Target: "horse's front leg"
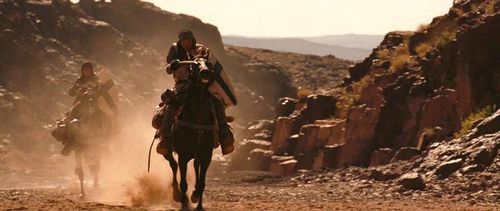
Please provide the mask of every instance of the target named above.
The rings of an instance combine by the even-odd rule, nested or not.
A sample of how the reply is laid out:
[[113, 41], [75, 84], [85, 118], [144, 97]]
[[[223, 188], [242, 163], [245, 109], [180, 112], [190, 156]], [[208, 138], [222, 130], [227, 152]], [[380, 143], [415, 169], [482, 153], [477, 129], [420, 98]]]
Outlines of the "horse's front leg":
[[203, 210], [203, 204], [202, 206], [203, 198], [203, 194], [205, 187], [205, 183], [207, 171], [211, 161], [212, 154], [211, 151], [205, 155], [200, 161], [200, 166], [199, 179], [196, 185], [196, 189], [199, 199], [199, 201], [196, 210]]
[[200, 169], [200, 162], [198, 157], [195, 157], [194, 162], [194, 168], [196, 181], [195, 182], [195, 189], [192, 194], [191, 197], [191, 202], [196, 203], [198, 202], [199, 198], [199, 191], [200, 179], [199, 175]]
[[74, 172], [78, 177], [80, 182], [80, 198], [84, 198], [85, 197], [84, 186], [84, 181], [83, 162], [82, 151], [76, 151], [75, 149], [75, 158], [76, 164]]
[[189, 202], [186, 194], [187, 192], [188, 185], [187, 182], [187, 164], [189, 160], [186, 156], [179, 155], [179, 164], [180, 176], [180, 180], [181, 198], [182, 210], [188, 210], [189, 208]]
[[181, 195], [181, 191], [180, 191], [178, 182], [177, 178], [177, 174], [178, 166], [177, 162], [174, 158], [172, 154], [172, 152], [166, 153], [168, 154], [163, 155], [164, 157], [169, 163], [172, 173], [172, 182], [171, 186], [173, 191], [173, 200], [177, 202], [180, 202]]

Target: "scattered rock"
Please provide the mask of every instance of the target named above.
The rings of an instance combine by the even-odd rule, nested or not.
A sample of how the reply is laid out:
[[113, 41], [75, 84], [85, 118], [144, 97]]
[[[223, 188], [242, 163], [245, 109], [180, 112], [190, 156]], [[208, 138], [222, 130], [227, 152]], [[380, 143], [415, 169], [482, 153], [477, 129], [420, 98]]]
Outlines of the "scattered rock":
[[393, 157], [395, 153], [394, 150], [393, 150], [389, 148], [383, 148], [375, 151], [374, 152], [370, 160], [370, 165], [368, 166], [373, 166], [384, 165], [390, 162]]
[[403, 147], [396, 151], [396, 152], [394, 156], [391, 160], [391, 162], [394, 162], [402, 160], [409, 160], [421, 154], [421, 152], [419, 149], [412, 147]]
[[401, 174], [390, 170], [382, 170], [374, 169], [372, 170], [371, 170], [368, 177], [371, 179], [378, 181], [386, 181], [395, 179], [401, 176]]
[[398, 182], [405, 188], [407, 189], [416, 190], [424, 190], [426, 186], [423, 176], [417, 173], [406, 173], [400, 177]]
[[460, 158], [445, 162], [439, 165], [436, 169], [435, 174], [439, 176], [441, 178], [446, 178], [461, 167], [463, 162], [463, 159]]
[[272, 156], [271, 159], [272, 159], [270, 168], [270, 172], [277, 175], [283, 176], [287, 176], [291, 175], [295, 172], [296, 166], [298, 162], [292, 157], [294, 156]]

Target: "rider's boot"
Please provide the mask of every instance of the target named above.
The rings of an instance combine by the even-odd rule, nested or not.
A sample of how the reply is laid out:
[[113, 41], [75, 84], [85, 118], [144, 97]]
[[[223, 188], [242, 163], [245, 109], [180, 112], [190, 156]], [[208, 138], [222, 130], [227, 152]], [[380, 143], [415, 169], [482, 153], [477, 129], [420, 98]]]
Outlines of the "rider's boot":
[[217, 118], [219, 127], [219, 139], [221, 146], [223, 156], [229, 154], [234, 151], [234, 137], [233, 133], [228, 124], [227, 120], [228, 120], [225, 113], [225, 109], [221, 102], [216, 102], [215, 105], [215, 109], [217, 114]]

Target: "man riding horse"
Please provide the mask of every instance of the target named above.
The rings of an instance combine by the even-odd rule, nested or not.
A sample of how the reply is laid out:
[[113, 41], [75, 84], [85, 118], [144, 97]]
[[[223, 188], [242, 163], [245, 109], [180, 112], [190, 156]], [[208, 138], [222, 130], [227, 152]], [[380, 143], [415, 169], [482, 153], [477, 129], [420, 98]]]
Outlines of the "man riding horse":
[[[179, 34], [178, 41], [171, 46], [166, 59], [167, 65], [166, 70], [167, 74], [172, 74], [175, 81], [175, 84], [173, 92], [165, 92], [162, 96], [162, 101], [168, 104], [161, 133], [162, 138], [157, 147], [157, 152], [161, 154], [167, 154], [171, 152], [172, 148], [172, 126], [179, 109], [182, 107], [186, 100], [188, 91], [191, 88], [189, 78], [191, 67], [187, 61], [192, 61], [198, 58], [203, 58], [210, 62], [214, 58], [208, 48], [196, 42], [196, 39], [191, 31], [187, 30], [182, 30]], [[221, 145], [223, 155], [226, 155], [230, 153], [234, 150], [234, 136], [228, 124], [225, 112], [225, 103], [221, 100], [217, 100], [214, 104], [216, 116], [219, 128], [218, 135], [218, 139]], [[214, 64], [208, 64], [213, 67], [217, 65]], [[217, 62], [219, 67], [223, 67]]]
[[117, 125], [113, 125], [113, 118], [107, 114], [99, 104], [99, 99], [104, 98], [108, 99], [107, 103], [113, 103], [111, 107], [113, 112], [117, 112], [115, 103], [110, 101], [109, 90], [113, 85], [112, 81], [103, 84], [97, 75], [94, 73], [92, 63], [86, 62], [81, 67], [81, 76], [74, 82], [72, 87], [68, 90], [68, 95], [75, 98], [73, 105], [63, 118], [58, 120], [56, 128], [52, 131], [52, 135], [64, 145], [61, 154], [67, 156], [74, 152], [76, 161], [75, 174], [78, 175], [80, 181], [81, 197], [85, 195], [83, 184], [84, 178], [83, 162], [84, 160], [88, 163], [92, 174], [94, 174], [94, 187], [99, 185], [100, 158], [101, 153], [106, 147], [107, 139], [114, 133]]

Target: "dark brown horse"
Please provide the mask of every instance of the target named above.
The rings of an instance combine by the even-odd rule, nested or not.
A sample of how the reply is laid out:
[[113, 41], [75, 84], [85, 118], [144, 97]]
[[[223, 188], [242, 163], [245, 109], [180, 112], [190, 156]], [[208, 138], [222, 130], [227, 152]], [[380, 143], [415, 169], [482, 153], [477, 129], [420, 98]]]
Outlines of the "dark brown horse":
[[[196, 210], [203, 210], [203, 194], [205, 187], [205, 180], [208, 168], [210, 164], [214, 147], [217, 128], [213, 103], [218, 103], [214, 97], [209, 93], [208, 87], [212, 81], [214, 72], [205, 65], [206, 60], [200, 58], [192, 62], [192, 70], [190, 78], [191, 84], [188, 92], [187, 99], [178, 118], [175, 123], [173, 129], [173, 149], [178, 155], [178, 164], [170, 153], [163, 156], [169, 161], [173, 174], [173, 180], [172, 184], [173, 190], [174, 200], [182, 202], [182, 209], [189, 209], [189, 203], [187, 195], [187, 191], [188, 185], [186, 179], [187, 165], [190, 160], [194, 158], [194, 167], [196, 180], [195, 189], [191, 196], [191, 201], [198, 204]], [[180, 191], [176, 177], [178, 167], [180, 171]]]

